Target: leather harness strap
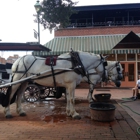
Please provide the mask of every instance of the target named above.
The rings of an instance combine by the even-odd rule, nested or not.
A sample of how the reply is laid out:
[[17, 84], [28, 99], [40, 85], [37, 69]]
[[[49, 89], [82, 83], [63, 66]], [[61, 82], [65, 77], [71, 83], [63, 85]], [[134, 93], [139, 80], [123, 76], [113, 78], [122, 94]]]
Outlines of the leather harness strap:
[[81, 74], [82, 76], [86, 76], [85, 68], [84, 67], [80, 59], [78, 52], [76, 52], [72, 50], [70, 53], [72, 62], [72, 67], [77, 74]]
[[50, 62], [52, 74], [53, 77], [54, 87], [56, 91], [56, 83], [54, 71], [53, 67], [54, 63], [53, 65], [54, 62], [53, 57], [51, 57]]

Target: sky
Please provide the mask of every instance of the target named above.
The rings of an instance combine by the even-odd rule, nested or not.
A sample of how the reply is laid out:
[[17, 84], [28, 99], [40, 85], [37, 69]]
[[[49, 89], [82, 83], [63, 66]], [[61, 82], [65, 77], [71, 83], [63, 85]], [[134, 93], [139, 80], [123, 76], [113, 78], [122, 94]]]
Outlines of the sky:
[[[32, 16], [36, 14], [36, 12], [34, 6], [36, 4], [36, 0], [0, 0], [0, 20], [1, 18], [0, 27], [0, 38], [2, 41], [0, 42], [24, 42], [22, 43], [31, 42], [37, 42], [38, 40], [34, 38], [34, 33], [33, 29], [36, 29], [34, 30], [38, 31], [38, 27], [37, 23], [34, 22], [35, 16]], [[118, 0], [114, 1], [110, 0], [80, 0], [79, 1], [78, 4], [75, 6], [94, 5], [114, 4], [129, 3], [140, 3], [140, 1], [136, 0]], [[43, 26], [41, 24], [40, 26], [40, 42], [42, 45], [54, 38], [54, 32], [50, 34], [49, 30], [44, 30]], [[1, 53], [0, 51], [0, 56], [6, 58], [10, 55], [12, 56], [14, 54], [18, 54], [21, 56], [28, 54], [31, 54], [31, 52], [16, 52], [6, 51], [2, 51]], [[72, 0], [74, 1], [78, 1], [78, 0]], [[39, 0], [41, 1], [43, 0]]]

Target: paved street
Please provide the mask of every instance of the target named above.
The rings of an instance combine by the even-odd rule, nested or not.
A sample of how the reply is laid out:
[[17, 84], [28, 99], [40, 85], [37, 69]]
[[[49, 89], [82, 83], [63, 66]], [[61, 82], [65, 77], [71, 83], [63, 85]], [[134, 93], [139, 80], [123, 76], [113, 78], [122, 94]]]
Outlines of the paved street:
[[40, 101], [35, 103], [31, 103], [23, 102], [23, 107], [27, 114], [27, 116], [23, 117], [17, 116], [15, 108], [15, 104], [12, 104], [11, 108], [13, 116], [13, 119], [5, 119], [3, 111], [3, 107], [0, 107], [0, 140], [17, 140], [21, 139], [26, 140], [139, 140], [140, 136], [137, 132], [137, 128], [139, 127], [140, 122], [139, 120], [140, 116], [133, 112], [128, 108], [123, 105], [131, 107], [131, 109], [136, 111], [140, 113], [139, 103], [140, 99], [136, 101], [124, 103], [126, 104], [122, 105], [122, 98], [128, 98], [132, 96], [132, 92], [131, 89], [123, 89], [119, 90], [115, 89], [107, 90], [95, 90], [94, 94], [99, 93], [111, 93], [111, 98], [110, 102], [116, 106], [115, 115], [115, 120], [110, 122], [100, 122], [91, 120], [90, 113], [89, 104], [86, 98], [87, 97], [88, 89], [76, 89], [75, 97], [76, 97], [75, 107], [77, 111], [82, 116], [81, 120], [75, 120], [65, 115], [66, 105], [65, 98], [63, 97], [60, 99], [49, 99], [46, 101]]

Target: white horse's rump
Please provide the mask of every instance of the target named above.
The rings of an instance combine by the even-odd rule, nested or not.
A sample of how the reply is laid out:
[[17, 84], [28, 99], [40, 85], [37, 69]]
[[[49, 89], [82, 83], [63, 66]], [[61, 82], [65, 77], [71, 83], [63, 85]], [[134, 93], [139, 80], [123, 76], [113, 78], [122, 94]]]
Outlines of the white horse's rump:
[[[72, 68], [72, 71], [68, 71], [61, 73], [61, 71], [59, 70], [55, 70], [53, 71], [55, 76], [55, 84], [54, 81], [53, 76], [47, 77], [46, 75], [52, 74], [52, 72], [49, 72], [46, 74], [41, 75], [41, 79], [39, 79], [40, 75], [39, 75], [37, 79], [32, 79], [34, 82], [38, 84], [43, 86], [54, 87], [54, 83], [57, 87], [65, 87], [66, 89], [67, 103], [66, 108], [66, 112], [68, 116], [72, 116], [74, 118], [80, 118], [79, 114], [75, 111], [74, 104], [74, 94], [77, 83], [81, 82], [82, 76], [84, 72], [89, 70], [95, 68], [101, 76], [104, 72], [104, 68], [103, 63], [105, 59], [104, 59], [99, 55], [95, 55], [85, 52], [81, 52], [79, 51], [74, 58], [74, 62], [71, 61], [72, 57], [71, 57], [70, 53], [73, 55], [73, 50], [72, 52], [66, 54], [63, 54], [59, 56], [55, 66], [53, 67], [56, 68]], [[51, 68], [50, 66], [45, 65], [45, 60], [44, 58], [36, 57], [31, 55], [27, 55], [22, 57], [15, 62], [12, 67], [13, 75], [12, 83], [13, 81], [17, 81], [24, 78], [25, 78], [33, 74], [36, 74], [47, 70]], [[9, 91], [10, 93], [10, 100], [8, 105], [4, 105], [6, 106], [5, 111], [5, 116], [8, 118], [12, 117], [10, 110], [10, 103], [14, 95], [17, 94], [17, 101], [16, 99], [17, 107], [17, 113], [22, 116], [26, 115], [24, 111], [21, 106], [21, 102], [22, 94], [26, 88], [28, 83], [26, 80], [25, 82], [14, 85], [12, 85], [11, 90], [11, 92], [9, 87], [9, 89], [7, 93], [7, 95]], [[79, 71], [83, 73], [75, 73], [78, 71]], [[60, 72], [60, 74], [55, 74], [56, 72]], [[77, 63], [79, 65], [74, 65]], [[77, 58], [79, 57], [80, 59]]]
[[[114, 82], [116, 86], [116, 87], [120, 87], [122, 78], [122, 73], [123, 69], [120, 63], [116, 61], [107, 61], [107, 66], [105, 67], [107, 71], [108, 76], [108, 80], [110, 80]], [[88, 77], [83, 77], [82, 81], [84, 82], [84, 81], [88, 82], [88, 80], [90, 80], [90, 84], [89, 91], [87, 98], [89, 102], [93, 102], [93, 100], [92, 95], [95, 87], [98, 82], [99, 84], [102, 80], [102, 77], [93, 69], [92, 69], [88, 71], [88, 75], [89, 79], [86, 78]]]

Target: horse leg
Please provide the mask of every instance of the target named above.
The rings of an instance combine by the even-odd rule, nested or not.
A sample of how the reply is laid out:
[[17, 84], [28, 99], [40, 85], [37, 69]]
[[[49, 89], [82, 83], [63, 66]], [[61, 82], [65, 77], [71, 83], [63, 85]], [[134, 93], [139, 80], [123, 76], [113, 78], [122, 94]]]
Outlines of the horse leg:
[[70, 96], [66, 87], [66, 101], [67, 99], [66, 110], [67, 116], [71, 116], [70, 111], [70, 103], [68, 99], [70, 98]]
[[17, 107], [17, 113], [21, 116], [26, 116], [26, 114], [21, 105], [22, 95], [23, 95], [26, 88], [28, 84], [28, 82], [26, 82], [22, 84], [19, 90], [18, 90], [16, 103]]
[[6, 119], [7, 118], [12, 118], [13, 117], [10, 111], [10, 104], [11, 100], [18, 89], [20, 85], [21, 84], [16, 84], [18, 85], [13, 85], [11, 89], [13, 91], [8, 91], [12, 93], [7, 93], [5, 94], [10, 94], [9, 104], [5, 107], [4, 111]]
[[94, 98], [93, 100], [92, 96], [94, 89], [94, 85], [92, 84], [90, 84], [89, 91], [87, 98], [89, 103], [94, 102]]
[[72, 116], [72, 118], [77, 119], [81, 119], [80, 115], [77, 113], [74, 107], [74, 101], [75, 103], [74, 96], [76, 84], [72, 83], [68, 86], [67, 91], [67, 103], [66, 112], [68, 116]]
[[[71, 116], [70, 107], [70, 102], [69, 98], [70, 100], [70, 95], [67, 89], [66, 90], [66, 103], [67, 101], [66, 109], [67, 116]], [[74, 103], [76, 102], [73, 100], [73, 104]], [[72, 98], [73, 99], [74, 99], [74, 97], [73, 95]], [[69, 100], [67, 100], [67, 99], [68, 99]]]

